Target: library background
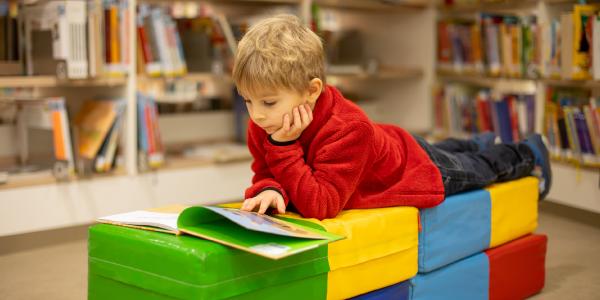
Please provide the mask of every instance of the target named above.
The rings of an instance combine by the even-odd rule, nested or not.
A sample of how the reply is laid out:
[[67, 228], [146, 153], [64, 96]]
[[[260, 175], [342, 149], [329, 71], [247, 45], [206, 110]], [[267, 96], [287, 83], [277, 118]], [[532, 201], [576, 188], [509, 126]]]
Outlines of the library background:
[[[243, 100], [236, 92], [231, 76], [233, 53], [246, 30], [260, 19], [281, 13], [295, 14], [324, 40], [328, 84], [333, 85], [377, 122], [394, 124], [434, 142], [449, 137], [465, 138], [484, 131], [492, 131], [504, 142], [517, 142], [532, 133], [544, 134], [552, 157], [553, 184], [547, 199], [537, 204], [522, 204], [517, 187], [512, 191], [514, 207], [495, 209], [494, 195], [515, 187], [491, 189], [491, 235], [480, 249], [437, 266], [421, 266], [421, 238], [428, 230], [427, 212], [420, 211], [419, 252], [419, 266], [408, 277], [389, 277], [363, 263], [363, 269], [346, 270], [330, 257], [329, 282], [325, 271], [324, 295], [328, 298], [409, 299], [400, 294], [386, 294], [386, 288], [411, 290], [410, 299], [517, 299], [531, 296], [535, 299], [599, 299], [600, 291], [600, 119], [600, 3], [563, 0], [345, 0], [0, 0], [0, 299], [101, 299], [110, 296], [132, 299], [216, 299], [215, 294], [203, 290], [203, 282], [186, 281], [181, 288], [158, 268], [145, 285], [138, 285], [123, 269], [112, 277], [94, 262], [102, 260], [91, 248], [107, 246], [87, 232], [102, 216], [179, 204], [185, 206], [228, 203], [243, 200], [243, 191], [250, 185], [252, 157], [246, 146], [247, 111]], [[500, 210], [510, 211], [504, 218], [530, 218], [517, 210], [525, 206], [534, 208], [528, 230], [494, 245], [494, 226], [507, 226], [496, 231], [519, 231], [493, 214]], [[290, 269], [295, 281], [245, 281], [241, 286], [285, 287], [302, 295], [299, 271]], [[500, 279], [502, 271], [515, 276], [525, 274], [514, 291], [527, 290], [521, 294], [500, 293], [514, 288]], [[352, 281], [376, 275], [396, 280], [365, 285]], [[489, 270], [475, 266], [477, 254], [489, 256]], [[479, 272], [487, 273], [483, 291], [474, 291]], [[453, 233], [458, 240], [475, 228], [466, 227]], [[246, 299], [262, 299], [267, 294], [254, 294], [246, 287]], [[165, 265], [188, 262], [165, 255]], [[348, 280], [346, 286], [334, 287], [340, 277]], [[243, 280], [230, 274], [217, 280]], [[519, 252], [511, 261], [493, 262]], [[304, 279], [305, 289], [315, 289], [308, 279]], [[454, 286], [447, 295], [441, 292], [443, 287]], [[456, 208], [455, 214], [472, 208]]]

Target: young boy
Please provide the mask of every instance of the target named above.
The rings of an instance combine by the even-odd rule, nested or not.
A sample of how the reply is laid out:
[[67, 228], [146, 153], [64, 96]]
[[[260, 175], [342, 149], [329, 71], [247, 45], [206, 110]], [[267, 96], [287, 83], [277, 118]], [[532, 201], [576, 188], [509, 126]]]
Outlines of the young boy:
[[535, 165], [540, 165], [545, 185], [541, 191], [542, 199], [550, 187], [551, 178], [547, 150], [538, 134], [519, 144], [493, 144], [494, 134], [479, 135], [475, 140], [466, 141], [450, 139], [434, 146], [396, 126], [375, 124], [354, 104], [344, 98], [338, 90], [325, 84], [324, 57], [321, 39], [292, 15], [281, 15], [263, 20], [252, 27], [239, 43], [233, 70], [233, 78], [239, 92], [245, 99], [251, 120], [248, 129], [248, 146], [254, 158], [252, 186], [246, 190], [242, 210], [264, 212], [271, 207], [282, 213], [291, 206], [304, 217], [322, 219], [335, 217], [342, 209], [400, 206], [431, 207], [437, 205], [447, 196], [464, 190], [481, 188], [494, 182], [510, 180], [530, 175]]

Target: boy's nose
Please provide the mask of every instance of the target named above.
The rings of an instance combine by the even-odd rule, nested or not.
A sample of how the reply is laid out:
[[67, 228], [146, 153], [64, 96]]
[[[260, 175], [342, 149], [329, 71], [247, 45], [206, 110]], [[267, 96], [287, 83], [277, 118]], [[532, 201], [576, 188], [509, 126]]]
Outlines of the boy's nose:
[[258, 120], [262, 120], [266, 119], [266, 115], [262, 113], [256, 113], [255, 111], [253, 118], [253, 119]]

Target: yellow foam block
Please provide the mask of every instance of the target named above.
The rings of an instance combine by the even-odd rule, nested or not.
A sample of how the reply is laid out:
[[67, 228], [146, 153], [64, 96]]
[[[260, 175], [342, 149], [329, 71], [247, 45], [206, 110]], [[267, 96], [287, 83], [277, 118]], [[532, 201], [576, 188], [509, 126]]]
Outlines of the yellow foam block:
[[528, 177], [513, 181], [494, 185], [486, 188], [490, 193], [491, 201], [491, 229], [490, 248], [503, 244], [525, 235], [531, 233], [537, 228], [538, 210], [538, 179], [534, 177]]
[[[328, 251], [330, 270], [328, 277], [328, 299], [344, 299], [400, 282], [416, 275], [418, 267], [418, 209], [411, 207], [391, 207], [387, 208], [342, 211], [336, 218], [321, 221], [314, 219], [306, 219], [319, 224], [329, 232], [344, 235], [346, 239], [330, 244]], [[300, 217], [295, 214], [287, 213], [286, 217]]]

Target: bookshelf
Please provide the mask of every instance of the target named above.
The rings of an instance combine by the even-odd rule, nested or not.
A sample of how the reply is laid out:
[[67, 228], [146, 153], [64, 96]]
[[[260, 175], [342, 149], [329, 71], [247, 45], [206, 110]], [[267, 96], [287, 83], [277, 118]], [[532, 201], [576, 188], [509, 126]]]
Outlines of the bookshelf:
[[[548, 103], [555, 102], [569, 110], [569, 118], [576, 118], [575, 114], [582, 114], [589, 98], [599, 97], [600, 93], [600, 81], [598, 77], [572, 79], [574, 72], [564, 73], [571, 66], [556, 65], [552, 60], [552, 47], [559, 47], [551, 37], [551, 24], [573, 9], [577, 1], [549, 0], [533, 0], [529, 1], [504, 1], [491, 3], [483, 1], [479, 3], [462, 5], [460, 1], [455, 2], [455, 6], [435, 5], [439, 13], [436, 22], [440, 21], [457, 24], [457, 26], [479, 26], [482, 34], [483, 55], [490, 55], [485, 39], [486, 29], [489, 24], [498, 24], [498, 46], [501, 66], [490, 76], [492, 65], [480, 66], [477, 72], [473, 70], [478, 65], [468, 66], [470, 60], [464, 60], [465, 64], [456, 64], [458, 56], [449, 58], [439, 51], [436, 60], [436, 84], [443, 87], [460, 86], [472, 91], [488, 90], [494, 100], [505, 101], [503, 97], [508, 94], [529, 94], [535, 96], [535, 110], [534, 115], [535, 132], [547, 134], [549, 125], [545, 120], [553, 116], [548, 111]], [[553, 147], [552, 169], [554, 177], [552, 189], [548, 196], [548, 200], [600, 213], [600, 169], [596, 162], [590, 162], [591, 157], [584, 151], [583, 144], [577, 144], [578, 152], [566, 153], [573, 150], [563, 150]], [[504, 39], [502, 30], [509, 27], [513, 19], [499, 17], [493, 21], [501, 23], [483, 23], [484, 18], [494, 18], [507, 15], [519, 18], [519, 26], [529, 26], [526, 20], [531, 20], [531, 16], [535, 17], [534, 28], [538, 32], [532, 48], [536, 56], [532, 61], [536, 68], [536, 75], [522, 75], [531, 70], [522, 71], [518, 77], [511, 71], [502, 47], [509, 44]], [[438, 22], [438, 45], [445, 45], [439, 30], [446, 30]], [[565, 56], [560, 58], [563, 62], [573, 60], [566, 51], [561, 50]], [[439, 136], [447, 136], [447, 129], [433, 131]], [[453, 131], [452, 135], [469, 135], [464, 132]], [[523, 66], [526, 62], [521, 55], [519, 63]], [[574, 110], [575, 105], [579, 107], [581, 112]], [[579, 129], [581, 124], [571, 124]], [[518, 48], [522, 52], [527, 48]], [[573, 132], [579, 136], [582, 132]], [[590, 52], [593, 46], [590, 41]]]
[[124, 86], [128, 80], [124, 77], [120, 78], [108, 78], [110, 77], [102, 78], [83, 79], [65, 80], [61, 80], [54, 76], [0, 76], [0, 88], [20, 87], [33, 88], [67, 87], [72, 86]]
[[[99, 75], [82, 79], [60, 79], [52, 75], [25, 76], [21, 75], [0, 76], [0, 102], [30, 95], [34, 98], [56, 96], [64, 97], [68, 107], [69, 118], [73, 119], [87, 99], [121, 99], [126, 108], [122, 118], [123, 129], [119, 141], [120, 154], [115, 169], [107, 173], [96, 173], [69, 177], [69, 180], [58, 180], [47, 170], [9, 176], [8, 182], [0, 184], [0, 211], [4, 212], [0, 224], [0, 236], [11, 235], [90, 223], [100, 216], [172, 203], [203, 204], [239, 200], [252, 177], [249, 153], [235, 148], [228, 152], [221, 149], [208, 153], [202, 144], [216, 145], [236, 139], [235, 112], [230, 108], [232, 81], [226, 70], [218, 75], [209, 71], [190, 71], [179, 76], [150, 76], [138, 72], [136, 41], [136, 9], [129, 9], [120, 32], [130, 37], [123, 40], [122, 56], [130, 59], [120, 67], [118, 75]], [[322, 12], [335, 17], [337, 27], [342, 30], [358, 29], [363, 33], [364, 55], [379, 62], [376, 71], [351, 74], [327, 74], [328, 81], [350, 89], [360, 102], [370, 116], [379, 121], [398, 124], [416, 132], [425, 132], [429, 126], [430, 104], [424, 100], [430, 97], [429, 90], [433, 77], [433, 21], [434, 11], [426, 1], [412, 0], [393, 5], [374, 0], [333, 1], [329, 0], [190, 0], [176, 4], [210, 5], [214, 13], [226, 15], [230, 22], [237, 22], [248, 16], [259, 16], [292, 9], [309, 25], [314, 16], [311, 7], [318, 3]], [[143, 170], [140, 166], [140, 155], [138, 149], [138, 92], [143, 85], [175, 85], [180, 82], [217, 86], [226, 104], [222, 108], [175, 113], [159, 114], [157, 118], [159, 132], [169, 154], [160, 168]], [[0, 122], [0, 164], [14, 161], [17, 145], [8, 141], [15, 141], [15, 128], [12, 124]], [[166, 7], [174, 5], [173, 1], [159, 0], [128, 0], [129, 8], [144, 4]], [[156, 101], [158, 105], [188, 105], [194, 101], [164, 98]], [[390, 39], [391, 32], [399, 36], [410, 36], [406, 39]], [[417, 36], [430, 37], [416, 43], [410, 41]]]

